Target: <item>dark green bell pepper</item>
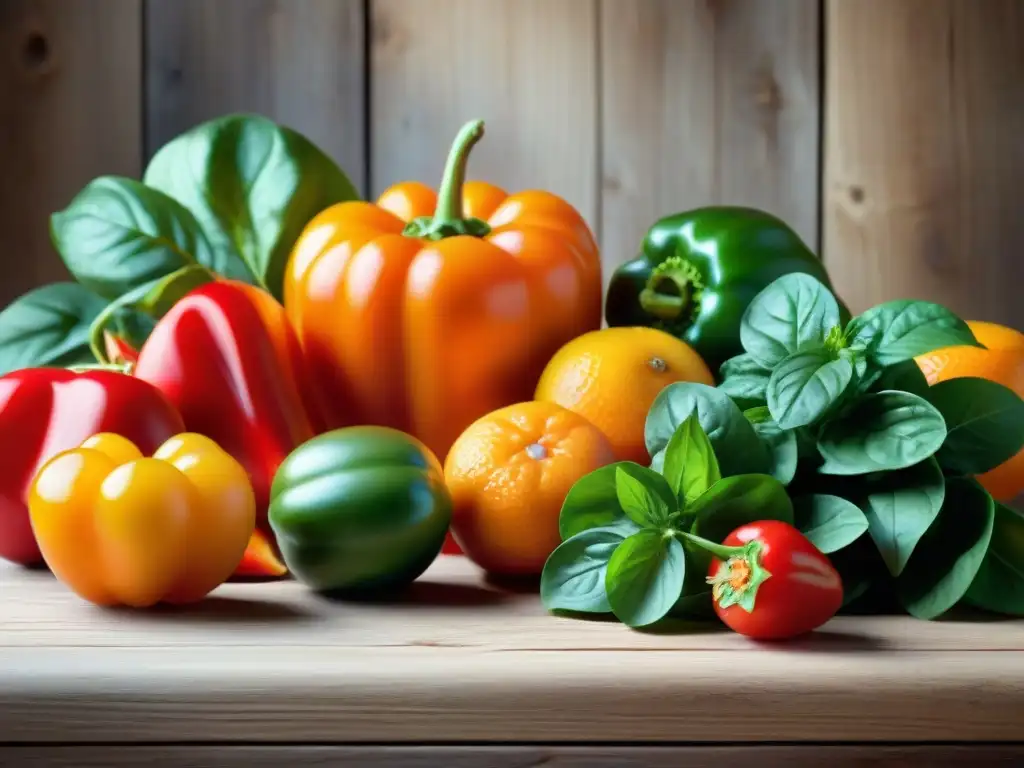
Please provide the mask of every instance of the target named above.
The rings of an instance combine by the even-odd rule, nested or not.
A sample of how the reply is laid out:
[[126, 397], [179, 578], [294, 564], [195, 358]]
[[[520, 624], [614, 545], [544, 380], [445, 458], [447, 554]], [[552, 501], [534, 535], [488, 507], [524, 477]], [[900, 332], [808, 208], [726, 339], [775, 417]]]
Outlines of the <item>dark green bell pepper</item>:
[[379, 426], [358, 426], [334, 430], [311, 439], [294, 449], [279, 466], [272, 483], [268, 519], [284, 561], [295, 578], [315, 591], [340, 593], [373, 592], [404, 587], [421, 575], [440, 553], [451, 520], [451, 501], [438, 460], [426, 446], [405, 432]]
[[[671, 215], [658, 220], [645, 235], [640, 256], [621, 265], [611, 276], [606, 298], [605, 318], [609, 326], [649, 326], [662, 329], [689, 343], [716, 374], [724, 361], [743, 352], [739, 337], [740, 321], [749, 303], [760, 291], [782, 275], [795, 272], [808, 273], [833, 289], [824, 265], [792, 229], [780, 219], [762, 210], [733, 206], [710, 206]], [[840, 301], [845, 323], [850, 318]]]

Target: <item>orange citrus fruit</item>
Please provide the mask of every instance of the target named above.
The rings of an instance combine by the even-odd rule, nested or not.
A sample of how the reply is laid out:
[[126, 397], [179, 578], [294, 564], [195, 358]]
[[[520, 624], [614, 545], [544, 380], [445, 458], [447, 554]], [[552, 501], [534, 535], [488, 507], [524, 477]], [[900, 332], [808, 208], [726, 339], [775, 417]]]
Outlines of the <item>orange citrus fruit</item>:
[[561, 507], [572, 485], [583, 476], [614, 461], [613, 451], [605, 436], [586, 419], [555, 404], [529, 401], [505, 407], [476, 420], [458, 437], [445, 459], [445, 479], [453, 501], [451, 532], [465, 555], [487, 572], [508, 575], [539, 575], [549, 555], [561, 543], [558, 524]]
[[[987, 379], [1003, 385], [1024, 397], [1024, 334], [1011, 328], [988, 322], [972, 321], [967, 323], [975, 336], [985, 349], [967, 346], [946, 347], [917, 357], [916, 362], [930, 384], [960, 377], [975, 377]], [[1002, 502], [1009, 502], [1024, 491], [1024, 448], [1013, 457], [999, 466], [977, 478], [995, 499]]]
[[551, 359], [539, 379], [534, 399], [556, 403], [586, 417], [609, 438], [618, 459], [647, 464], [651, 461], [644, 442], [644, 428], [648, 412], [656, 396], [667, 385], [682, 381], [698, 382], [714, 386], [713, 373], [696, 351], [685, 342], [663, 331], [645, 327], [613, 327], [588, 332], [565, 344]]

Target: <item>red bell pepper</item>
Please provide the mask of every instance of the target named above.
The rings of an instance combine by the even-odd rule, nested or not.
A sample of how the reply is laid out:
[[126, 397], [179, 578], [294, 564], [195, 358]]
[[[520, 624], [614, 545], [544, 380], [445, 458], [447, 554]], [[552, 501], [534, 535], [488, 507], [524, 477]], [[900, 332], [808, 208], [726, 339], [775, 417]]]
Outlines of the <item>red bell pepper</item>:
[[720, 545], [690, 534], [683, 534], [692, 542], [714, 556], [709, 568], [707, 582], [711, 584], [714, 610], [723, 623], [738, 633], [760, 640], [777, 640], [793, 638], [810, 632], [829, 621], [842, 606], [844, 593], [841, 577], [828, 558], [811, 541], [792, 525], [777, 520], [762, 520], [743, 525], [731, 532]]
[[242, 464], [250, 475], [257, 502], [257, 526], [244, 559], [234, 576], [276, 576], [286, 573], [267, 520], [270, 486], [278, 466], [294, 448], [324, 430], [320, 405], [314, 401], [299, 343], [282, 307], [268, 292], [238, 281], [219, 279], [192, 290], [163, 315], [141, 348], [133, 375], [156, 386], [182, 414], [187, 429], [210, 437]]
[[185, 430], [181, 416], [156, 387], [123, 373], [106, 370], [76, 371], [58, 368], [26, 368], [0, 376], [0, 443], [3, 447], [4, 459], [0, 464], [0, 557], [25, 566], [39, 566], [43, 560], [31, 526], [25, 495], [39, 468], [57, 453], [76, 447], [89, 437], [100, 432], [113, 432], [127, 437], [148, 456], [169, 438]]

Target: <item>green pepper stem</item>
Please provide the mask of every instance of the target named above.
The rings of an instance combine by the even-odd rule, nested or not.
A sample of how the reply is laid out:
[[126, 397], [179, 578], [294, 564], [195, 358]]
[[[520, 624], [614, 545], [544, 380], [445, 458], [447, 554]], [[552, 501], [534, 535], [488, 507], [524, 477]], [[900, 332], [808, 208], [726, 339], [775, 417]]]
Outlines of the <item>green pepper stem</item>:
[[117, 311], [121, 308], [122, 304], [117, 299], [107, 305], [96, 317], [91, 323], [89, 331], [89, 347], [97, 362], [105, 366], [112, 364], [105, 351], [103, 341], [106, 326]]
[[108, 371], [129, 374], [133, 371], [133, 365], [130, 363], [120, 364], [110, 363], [108, 364], [86, 364], [69, 366], [67, 369], [73, 372], [80, 373], [91, 371]]
[[699, 311], [703, 287], [703, 281], [699, 272], [694, 265], [681, 256], [675, 255], [656, 265], [639, 296], [639, 302], [642, 309], [649, 314], [673, 327], [679, 325], [679, 320], [687, 325]]
[[441, 221], [459, 221], [463, 220], [463, 190], [469, 154], [472, 148], [484, 136], [484, 121], [474, 120], [465, 124], [456, 136], [448, 156], [438, 195], [438, 201], [433, 219]]
[[490, 226], [480, 219], [464, 217], [463, 192], [469, 155], [472, 148], [484, 136], [484, 121], [474, 120], [465, 124], [456, 136], [449, 153], [438, 192], [438, 200], [433, 216], [418, 217], [407, 224], [402, 235], [432, 240], [439, 240], [449, 236], [464, 235], [482, 237], [490, 232]]

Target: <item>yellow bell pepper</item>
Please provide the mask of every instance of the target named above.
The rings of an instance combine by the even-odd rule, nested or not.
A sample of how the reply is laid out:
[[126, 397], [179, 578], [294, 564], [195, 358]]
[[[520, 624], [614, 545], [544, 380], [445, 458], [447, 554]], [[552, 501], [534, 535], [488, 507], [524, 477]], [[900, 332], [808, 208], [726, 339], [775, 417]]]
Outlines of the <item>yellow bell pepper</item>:
[[79, 447], [59, 453], [40, 468], [29, 489], [28, 504], [31, 522], [44, 560], [56, 577], [83, 599], [101, 605], [151, 606], [159, 602], [179, 604], [197, 601], [228, 579], [242, 558], [255, 526], [256, 513], [254, 491], [244, 467], [208, 437], [184, 432], [168, 439], [151, 457], [144, 457], [138, 447], [124, 436], [103, 432], [87, 439]]

